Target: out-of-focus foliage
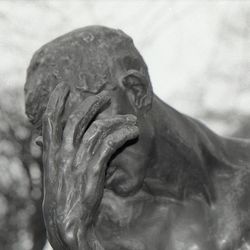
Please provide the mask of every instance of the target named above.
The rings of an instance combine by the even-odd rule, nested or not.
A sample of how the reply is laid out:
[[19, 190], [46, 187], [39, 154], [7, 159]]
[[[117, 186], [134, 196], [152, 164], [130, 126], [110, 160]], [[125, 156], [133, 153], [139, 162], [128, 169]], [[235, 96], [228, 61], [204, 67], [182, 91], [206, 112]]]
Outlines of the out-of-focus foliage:
[[24, 115], [22, 108], [23, 100], [21, 90], [11, 89], [12, 90], [2, 92], [0, 96], [0, 250], [25, 250], [32, 249], [37, 250], [42, 249], [45, 243], [45, 234], [41, 210], [41, 200], [42, 196], [41, 181], [42, 174], [41, 169], [41, 154], [40, 150], [33, 142], [31, 134], [31, 128]]

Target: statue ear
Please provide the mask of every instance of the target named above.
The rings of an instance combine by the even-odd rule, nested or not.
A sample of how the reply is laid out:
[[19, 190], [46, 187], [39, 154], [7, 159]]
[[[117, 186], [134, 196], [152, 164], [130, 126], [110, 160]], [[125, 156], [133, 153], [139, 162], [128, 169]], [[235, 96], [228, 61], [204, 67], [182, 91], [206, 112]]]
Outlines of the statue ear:
[[151, 85], [149, 80], [145, 78], [146, 77], [136, 70], [129, 70], [122, 80], [122, 83], [125, 88], [132, 103], [137, 109], [147, 109], [151, 107], [152, 99], [152, 90]]

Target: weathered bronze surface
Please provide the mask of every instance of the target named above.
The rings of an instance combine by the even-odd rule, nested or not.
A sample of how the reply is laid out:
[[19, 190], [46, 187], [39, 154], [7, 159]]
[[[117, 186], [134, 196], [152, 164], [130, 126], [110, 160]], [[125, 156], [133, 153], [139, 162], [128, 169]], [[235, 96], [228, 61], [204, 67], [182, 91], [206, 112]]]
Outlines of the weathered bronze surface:
[[40, 135], [36, 140], [39, 145], [43, 144], [44, 184], [44, 197], [43, 210], [49, 241], [54, 249], [87, 250], [97, 249], [116, 250], [239, 250], [250, 249], [250, 197], [250, 142], [246, 140], [234, 139], [220, 137], [196, 120], [178, 112], [163, 102], [153, 93], [147, 67], [141, 56], [134, 46], [132, 39], [121, 31], [99, 26], [89, 26], [72, 32], [60, 37], [45, 45], [35, 53], [29, 66], [25, 88], [26, 102], [26, 113]]

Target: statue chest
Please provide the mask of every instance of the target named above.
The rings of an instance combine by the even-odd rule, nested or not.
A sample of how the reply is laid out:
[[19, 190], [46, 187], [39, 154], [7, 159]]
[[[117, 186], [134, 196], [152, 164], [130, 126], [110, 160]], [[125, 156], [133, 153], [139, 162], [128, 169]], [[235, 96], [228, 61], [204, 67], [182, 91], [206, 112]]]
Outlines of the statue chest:
[[202, 245], [207, 240], [210, 223], [209, 216], [204, 205], [198, 201], [192, 201], [180, 204], [164, 198], [148, 196], [144, 193], [136, 195], [134, 198], [121, 198], [116, 196], [111, 192], [106, 192], [103, 199], [97, 223], [98, 233], [98, 237], [107, 250], [119, 249], [126, 250], [182, 250], [181, 246], [188, 246], [184, 250], [193, 249], [192, 247]]
[[185, 202], [175, 203], [163, 198], [150, 196], [144, 193], [140, 193], [131, 198], [125, 198], [119, 197], [110, 191], [105, 192], [100, 209], [97, 224], [98, 237], [101, 241], [107, 250], [113, 250], [117, 249], [126, 250], [205, 250], [240, 249], [248, 244], [248, 225], [250, 225], [250, 217], [248, 200], [244, 191], [239, 195], [239, 191], [232, 190], [230, 184], [221, 182], [220, 189], [218, 193], [217, 201], [214, 205], [210, 206], [201, 199], [193, 199]]
[[105, 249], [114, 250], [120, 249], [125, 250], [134, 250], [161, 249], [160, 245], [164, 245], [166, 240], [166, 222], [170, 219], [168, 219], [171, 206], [166, 206], [159, 201], [155, 197], [148, 195], [144, 192], [140, 192], [133, 197], [124, 198], [118, 197], [113, 193], [108, 191], [104, 195], [100, 209], [97, 225], [99, 238], [105, 247]]

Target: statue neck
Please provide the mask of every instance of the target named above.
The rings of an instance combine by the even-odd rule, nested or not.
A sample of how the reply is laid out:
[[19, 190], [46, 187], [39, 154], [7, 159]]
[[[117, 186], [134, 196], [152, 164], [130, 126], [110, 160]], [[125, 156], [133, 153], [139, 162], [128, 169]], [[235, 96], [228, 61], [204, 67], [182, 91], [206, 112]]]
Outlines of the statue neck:
[[178, 199], [182, 199], [193, 194], [205, 197], [205, 199], [209, 201], [213, 198], [210, 190], [212, 186], [209, 175], [209, 171], [206, 164], [205, 165], [200, 139], [199, 131], [195, 120], [185, 115], [180, 113], [166, 104], [157, 97], [155, 96], [150, 114], [152, 118], [155, 130], [155, 149], [156, 161], [154, 166], [148, 170], [146, 181], [152, 190], [167, 196], [171, 194]]
[[208, 201], [212, 201], [216, 191], [214, 188], [214, 177], [223, 174], [229, 176], [233, 176], [234, 172], [240, 170], [249, 168], [248, 163], [250, 160], [250, 140], [235, 139], [222, 137], [217, 135], [200, 122], [186, 115], [180, 113], [162, 101], [155, 95], [150, 115], [155, 129], [155, 149], [156, 161], [154, 166], [148, 170], [146, 183], [148, 181], [150, 187], [157, 192], [165, 193], [172, 192], [176, 197], [181, 198], [187, 194], [184, 193], [199, 195], [201, 194]]
[[[156, 96], [155, 95], [151, 113], [152, 119], [154, 124], [156, 145], [159, 145], [157, 149], [159, 158], [159, 160], [163, 160], [162, 157], [165, 158], [167, 149], [175, 149], [176, 156], [182, 154], [180, 155], [185, 155], [189, 153], [195, 154], [198, 158], [202, 156], [200, 141], [201, 137], [201, 129], [198, 122], [190, 117], [179, 112], [165, 103]], [[162, 150], [165, 153], [161, 154]]]

